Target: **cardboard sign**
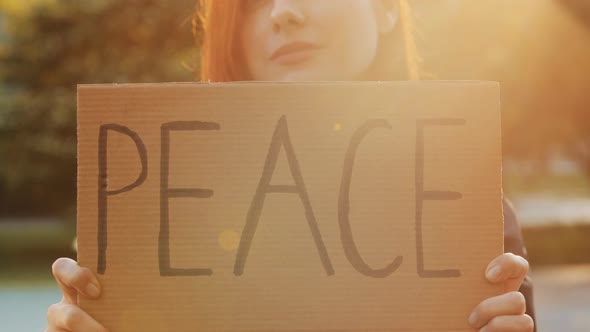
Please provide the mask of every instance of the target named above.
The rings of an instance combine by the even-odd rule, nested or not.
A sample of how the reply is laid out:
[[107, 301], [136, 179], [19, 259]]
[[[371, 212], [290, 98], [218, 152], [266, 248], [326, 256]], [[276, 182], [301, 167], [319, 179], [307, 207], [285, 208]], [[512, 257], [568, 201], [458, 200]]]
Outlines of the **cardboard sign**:
[[79, 171], [78, 176], [78, 222], [79, 264], [96, 271], [104, 290], [100, 300], [80, 300], [81, 306], [113, 332], [144, 331], [468, 331], [468, 314], [481, 300], [501, 293], [502, 287], [488, 284], [483, 277], [487, 264], [503, 251], [499, 90], [497, 83], [480, 82], [368, 83], [257, 83], [121, 85], [83, 85], [78, 90]]

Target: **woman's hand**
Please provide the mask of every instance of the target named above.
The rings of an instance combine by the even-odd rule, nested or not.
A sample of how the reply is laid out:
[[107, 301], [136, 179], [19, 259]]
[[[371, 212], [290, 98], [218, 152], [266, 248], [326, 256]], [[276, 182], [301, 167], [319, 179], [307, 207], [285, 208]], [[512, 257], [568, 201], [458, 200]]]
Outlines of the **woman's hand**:
[[518, 291], [529, 269], [529, 264], [524, 258], [510, 253], [506, 253], [494, 259], [488, 266], [486, 272], [486, 277], [491, 283], [504, 285], [504, 294], [484, 300], [474, 309], [469, 318], [469, 324], [473, 327], [478, 329], [482, 332], [531, 332], [534, 328], [534, 323], [531, 317], [525, 314], [526, 306], [525, 297]]
[[[486, 271], [486, 278], [493, 283], [504, 283], [505, 294], [484, 300], [475, 308], [469, 318], [469, 325], [484, 332], [508, 331], [521, 332], [533, 332], [533, 321], [531, 317], [525, 314], [526, 304], [524, 297], [518, 290], [526, 275], [529, 267], [528, 263], [524, 258], [511, 254], [504, 254], [492, 260]], [[48, 325], [46, 332], [76, 332], [80, 331], [97, 332], [108, 332], [105, 328], [77, 306], [77, 294], [91, 298], [97, 298], [100, 294], [100, 284], [94, 275], [89, 269], [80, 267], [76, 262], [70, 259], [60, 258], [53, 265], [52, 270], [56, 280], [63, 293], [62, 301], [49, 307], [47, 315]]]
[[73, 260], [66, 258], [59, 258], [54, 263], [52, 267], [53, 274], [63, 294], [61, 302], [51, 305], [48, 310], [47, 315], [48, 326], [45, 332], [108, 332], [105, 328], [80, 308], [77, 305], [77, 294], [90, 298], [97, 298], [100, 294], [100, 285], [96, 277], [89, 269], [81, 267]]

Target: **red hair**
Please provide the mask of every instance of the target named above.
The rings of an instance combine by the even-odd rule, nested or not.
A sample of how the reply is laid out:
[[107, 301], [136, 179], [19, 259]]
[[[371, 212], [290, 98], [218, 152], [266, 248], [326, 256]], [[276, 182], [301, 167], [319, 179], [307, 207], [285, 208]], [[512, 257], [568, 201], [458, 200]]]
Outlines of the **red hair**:
[[[204, 82], [218, 82], [241, 81], [250, 79], [244, 59], [239, 38], [239, 32], [244, 21], [242, 4], [242, 0], [197, 0], [197, 8], [193, 21], [193, 32], [196, 41], [201, 47], [200, 80]], [[395, 36], [401, 40], [401, 45], [404, 49], [402, 70], [406, 73], [402, 79], [416, 80], [420, 78], [419, 67], [419, 58], [413, 35], [413, 29], [411, 8], [407, 0], [398, 0], [398, 7], [400, 22], [399, 34]], [[401, 68], [391, 68], [395, 66], [399, 67], [400, 63], [394, 64], [392, 52], [400, 52], [399, 48], [390, 46], [382, 48], [386, 54], [382, 54], [375, 70], [377, 73], [381, 68], [383, 72], [397, 72]]]

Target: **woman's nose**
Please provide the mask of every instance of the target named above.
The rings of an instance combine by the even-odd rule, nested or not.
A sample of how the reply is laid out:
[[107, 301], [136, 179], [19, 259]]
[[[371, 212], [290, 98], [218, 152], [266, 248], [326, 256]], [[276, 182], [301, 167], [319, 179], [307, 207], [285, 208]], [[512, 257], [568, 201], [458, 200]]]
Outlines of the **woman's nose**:
[[273, 24], [273, 28], [276, 32], [283, 31], [298, 27], [305, 23], [305, 16], [302, 10], [300, 0], [275, 0], [273, 8], [270, 15]]

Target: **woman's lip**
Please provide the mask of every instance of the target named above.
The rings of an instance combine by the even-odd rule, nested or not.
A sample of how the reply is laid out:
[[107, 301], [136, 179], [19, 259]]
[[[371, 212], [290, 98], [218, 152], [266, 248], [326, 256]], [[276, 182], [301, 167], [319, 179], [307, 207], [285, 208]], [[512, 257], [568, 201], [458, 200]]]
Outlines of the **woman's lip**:
[[299, 63], [304, 62], [310, 59], [316, 52], [320, 47], [317, 45], [305, 42], [294, 42], [282, 46], [275, 51], [270, 58], [270, 60], [279, 64], [286, 65], [290, 65]]

